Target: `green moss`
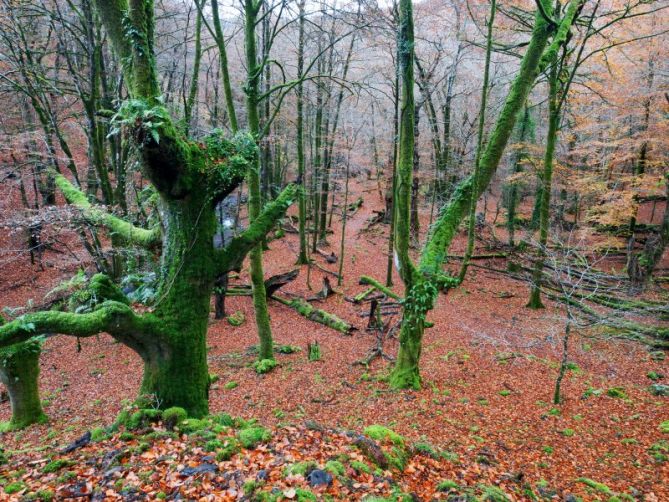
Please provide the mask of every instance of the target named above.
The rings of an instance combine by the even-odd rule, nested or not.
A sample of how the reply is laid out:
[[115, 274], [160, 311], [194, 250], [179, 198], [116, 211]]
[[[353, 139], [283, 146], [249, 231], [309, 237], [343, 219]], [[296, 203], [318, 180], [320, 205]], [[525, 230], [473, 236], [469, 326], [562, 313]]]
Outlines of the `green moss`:
[[57, 482], [62, 484], [72, 480], [76, 478], [77, 477], [77, 473], [73, 471], [66, 471], [57, 478]]
[[299, 462], [288, 465], [284, 470], [284, 474], [287, 476], [300, 476], [307, 477], [308, 473], [317, 468], [316, 462], [312, 461], [306, 461], [302, 462]]
[[414, 443], [412, 448], [414, 452], [418, 454], [422, 454], [428, 456], [432, 458], [439, 458], [439, 455], [435, 448], [429, 443], [424, 441], [422, 442], [418, 442]]
[[242, 490], [247, 498], [254, 494], [263, 484], [261, 481], [249, 480], [243, 483]]
[[36, 495], [37, 499], [43, 502], [50, 502], [52, 501], [54, 497], [54, 493], [52, 491], [48, 490], [37, 490]]
[[257, 374], [264, 374], [269, 372], [277, 366], [276, 360], [272, 359], [260, 359], [262, 360], [255, 361], [252, 365]]
[[17, 493], [27, 488], [27, 486], [24, 482], [18, 481], [7, 484], [4, 488], [5, 493], [9, 495]]
[[363, 433], [372, 439], [379, 441], [390, 441], [394, 444], [400, 446], [404, 446], [405, 442], [403, 437], [390, 429], [386, 427], [379, 425], [370, 425], [364, 429]]
[[346, 472], [346, 468], [345, 468], [344, 464], [336, 460], [331, 460], [326, 463], [324, 469], [334, 475], [339, 476], [345, 476]]
[[480, 501], [503, 502], [510, 502], [509, 497], [499, 488], [494, 486], [488, 485], [481, 485], [478, 487], [482, 490]]
[[269, 441], [271, 438], [271, 432], [266, 428], [259, 426], [252, 426], [247, 428], [243, 429], [238, 432], [238, 438], [244, 448], [250, 449], [254, 448], [260, 443]]
[[218, 439], [214, 439], [207, 441], [204, 447], [205, 450], [209, 452], [215, 452], [215, 451], [224, 447], [224, 442]]
[[662, 379], [663, 377], [664, 379], [664, 375], [660, 373], [653, 371], [651, 371], [647, 373], [647, 377], [653, 381], [657, 381]]
[[243, 312], [241, 311], [237, 311], [230, 315], [226, 318], [229, 324], [236, 327], [240, 326], [245, 322], [246, 318]]
[[437, 484], [437, 491], [443, 492], [447, 492], [453, 490], [459, 490], [460, 488], [459, 484], [456, 482], [452, 480], [443, 480]]
[[182, 421], [179, 426], [179, 429], [185, 433], [188, 434], [194, 433], [206, 430], [211, 424], [210, 420], [203, 419], [189, 418]]
[[220, 462], [221, 461], [227, 461], [231, 459], [234, 455], [240, 451], [240, 446], [239, 442], [236, 438], [233, 437], [224, 439], [223, 445], [220, 450], [216, 454], [216, 460]]
[[403, 471], [409, 459], [406, 451], [399, 447], [393, 446], [390, 453], [384, 453], [389, 466], [398, 470]]
[[161, 440], [168, 439], [177, 440], [180, 436], [174, 432], [170, 431], [155, 430], [143, 436], [146, 440]]
[[660, 440], [649, 447], [648, 451], [651, 456], [656, 463], [664, 463], [669, 461], [669, 442], [664, 440]]
[[229, 381], [231, 382], [227, 382], [224, 386], [224, 389], [229, 390], [231, 390], [236, 388], [240, 385], [235, 381]]
[[500, 395], [504, 397], [509, 396], [511, 393], [512, 392], [506, 389], [502, 389], [504, 390], [499, 391], [499, 395]]
[[283, 354], [291, 354], [299, 352], [302, 350], [300, 347], [291, 345], [283, 345], [275, 344], [274, 347], [275, 352], [277, 352]]
[[119, 440], [127, 442], [135, 439], [135, 437], [133, 433], [127, 431], [123, 431], [119, 436]]
[[661, 422], [659, 426], [660, 431], [664, 433], [669, 433], [669, 420], [667, 420], [662, 422]]
[[318, 499], [314, 493], [307, 489], [301, 488], [296, 488], [296, 500], [299, 502], [316, 502]]
[[58, 459], [48, 463], [43, 469], [43, 473], [51, 473], [56, 472], [61, 469], [75, 464], [73, 461], [62, 459]]
[[187, 414], [186, 410], [180, 407], [172, 407], [163, 411], [161, 417], [163, 423], [168, 430], [172, 430], [176, 426], [180, 425], [183, 421], [187, 419]]
[[351, 468], [352, 468], [358, 473], [362, 473], [371, 474], [372, 470], [370, 466], [364, 462], [360, 461], [352, 461], [350, 464]]
[[623, 388], [621, 387], [614, 387], [607, 390], [606, 393], [609, 397], [615, 398], [619, 398], [623, 399], [627, 398], [627, 396]]
[[140, 454], [147, 451], [151, 448], [151, 444], [149, 442], [143, 441], [142, 440], [132, 451], [136, 454]]
[[230, 415], [226, 413], [222, 413], [222, 414], [215, 415], [213, 418], [215, 422], [216, 422], [220, 425], [227, 427], [232, 427], [236, 424], [234, 420]]
[[133, 430], [139, 429], [147, 427], [152, 423], [159, 421], [161, 417], [161, 411], [156, 409], [140, 409], [132, 414], [125, 424], [128, 429]]
[[96, 442], [104, 441], [104, 440], [108, 439], [109, 435], [107, 431], [104, 428], [98, 427], [91, 430], [91, 441]]
[[575, 431], [574, 430], [569, 428], [566, 428], [561, 431], [561, 432], [563, 436], [567, 437], [571, 437], [575, 435]]
[[575, 480], [582, 483], [596, 491], [604, 494], [608, 496], [615, 496], [615, 493], [606, 485], [602, 483], [593, 480], [589, 478], [581, 477]]

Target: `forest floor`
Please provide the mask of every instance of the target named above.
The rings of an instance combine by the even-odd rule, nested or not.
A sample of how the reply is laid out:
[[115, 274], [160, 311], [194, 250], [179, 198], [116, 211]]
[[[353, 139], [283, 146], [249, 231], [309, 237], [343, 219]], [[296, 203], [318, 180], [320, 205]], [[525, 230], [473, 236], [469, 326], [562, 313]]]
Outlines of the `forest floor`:
[[[527, 310], [528, 285], [490, 271], [472, 268], [462, 286], [442, 296], [428, 318], [435, 326], [426, 331], [422, 356], [422, 391], [392, 391], [384, 380], [392, 363], [377, 358], [367, 367], [356, 364], [376, 345], [376, 333], [365, 331], [367, 307], [344, 300], [366, 289], [357, 282], [362, 274], [384, 281], [387, 261], [387, 225], [376, 225], [366, 232], [366, 220], [384, 204], [375, 190], [363, 192], [360, 183], [354, 183], [351, 201], [363, 195], [365, 202], [346, 224], [344, 284], [318, 306], [361, 328], [350, 337], [305, 319], [286, 306], [269, 302], [275, 342], [302, 348], [293, 354], [277, 354], [279, 366], [267, 375], [259, 375], [249, 366], [255, 357], [251, 349], [257, 341], [250, 297], [228, 297], [227, 313], [241, 311], [247, 320], [238, 327], [212, 317], [209, 336], [210, 372], [218, 377], [210, 396], [211, 413], [256, 420], [272, 430], [272, 440], [223, 460], [214, 458], [197, 434], [186, 436], [117, 434], [64, 454], [62, 448], [92, 428], [109, 426], [128, 400], [135, 398], [141, 377], [141, 360], [132, 352], [105, 335], [83, 340], [55, 336], [46, 341], [41, 361], [40, 388], [50, 423], [0, 436], [0, 443], [10, 461], [0, 468], [0, 500], [28, 500], [38, 490], [50, 490], [57, 499], [131, 500], [154, 499], [235, 500], [253, 491], [273, 493], [278, 500], [309, 500], [310, 466], [287, 475], [286, 466], [312, 460], [321, 468], [334, 459], [343, 462], [327, 464], [334, 477], [332, 484], [310, 489], [319, 499], [357, 500], [369, 495], [393, 497], [402, 491], [421, 501], [473, 494], [488, 500], [503, 500], [494, 486], [512, 500], [609, 500], [615, 496], [650, 501], [669, 501], [669, 430], [662, 430], [661, 423], [669, 420], [669, 400], [649, 393], [650, 373], [669, 375], [669, 360], [656, 360], [642, 344], [575, 333], [570, 350], [571, 368], [563, 383], [563, 404], [551, 405], [565, 317], [560, 306], [548, 303], [546, 310]], [[45, 254], [46, 271], [30, 265], [18, 241], [3, 244], [0, 305], [14, 307], [41, 301], [46, 292], [90, 263], [52, 252]], [[405, 438], [394, 445], [381, 441], [384, 450], [397, 457], [408, 451], [403, 467], [378, 471], [354, 444], [367, 426], [377, 424], [390, 428]], [[298, 247], [297, 235], [271, 242], [265, 260], [266, 277], [293, 269]], [[306, 286], [307, 267], [281, 291], [307, 297], [319, 290], [323, 271], [311, 268], [312, 291]], [[335, 214], [327, 251], [339, 255], [340, 217]], [[305, 346], [318, 341], [323, 359], [310, 363]], [[383, 348], [391, 357], [397, 353], [398, 339], [389, 338]], [[0, 403], [0, 421], [10, 417], [9, 402]], [[337, 271], [318, 254], [314, 259], [322, 268]], [[451, 253], [460, 254], [465, 240], [461, 234]], [[504, 269], [504, 259], [482, 262]], [[429, 210], [422, 217], [422, 230], [428, 227]], [[84, 250], [74, 249], [74, 256], [85, 257]], [[248, 282], [246, 270], [236, 282]], [[397, 276], [394, 291], [403, 293]], [[369, 464], [370, 474], [357, 461]]]

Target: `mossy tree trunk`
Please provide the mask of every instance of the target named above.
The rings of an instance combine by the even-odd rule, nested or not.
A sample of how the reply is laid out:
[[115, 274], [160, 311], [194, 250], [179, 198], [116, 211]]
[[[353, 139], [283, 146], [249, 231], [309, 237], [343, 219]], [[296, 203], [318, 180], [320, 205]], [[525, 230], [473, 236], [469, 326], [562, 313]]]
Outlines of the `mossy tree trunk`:
[[550, 201], [552, 189], [552, 179], [554, 158], [560, 114], [558, 108], [558, 63], [557, 58], [552, 61], [548, 79], [549, 87], [549, 121], [543, 170], [540, 175], [541, 189], [541, 194], [539, 216], [539, 245], [538, 256], [533, 270], [530, 296], [527, 306], [532, 309], [539, 309], [544, 307], [541, 298], [541, 282], [543, 271], [545, 255], [545, 249], [548, 239], [550, 208]]
[[[566, 40], [571, 26], [579, 12], [582, 0], [572, 0], [556, 29], [541, 13], [537, 12], [531, 38], [521, 63], [519, 72], [513, 82], [489, 140], [480, 157], [478, 178], [472, 175], [460, 184], [432, 227], [417, 268], [408, 256], [409, 239], [408, 216], [414, 143], [413, 126], [413, 28], [411, 0], [400, 0], [400, 61], [403, 86], [397, 190], [395, 196], [397, 219], [395, 246], [395, 262], [405, 286], [404, 313], [402, 323], [398, 358], [390, 379], [391, 386], [398, 388], [420, 388], [419, 362], [426, 315], [433, 307], [439, 288], [451, 287], [460, 281], [443, 275], [441, 270], [448, 248], [470, 203], [484, 192], [494, 175], [512, 131], [517, 117], [540, 71], [554, 60], [559, 49]], [[541, 0], [543, 9], [549, 15], [553, 14], [550, 0]], [[546, 49], [549, 37], [553, 34], [552, 44]]]
[[[260, 78], [263, 67], [258, 61], [255, 29], [263, 0], [245, 0], [244, 8], [245, 18], [245, 48], [247, 71], [247, 80], [245, 90], [248, 127], [251, 134], [257, 140], [260, 134], [259, 101], [259, 90]], [[250, 254], [251, 268], [251, 280], [253, 288], [253, 300], [256, 324], [259, 338], [259, 360], [274, 359], [272, 335], [266, 296], [262, 258], [263, 252], [261, 243], [251, 250]], [[262, 203], [260, 172], [260, 158], [256, 157], [249, 166], [247, 178], [249, 197], [248, 206], [250, 222], [253, 222], [260, 214]]]
[[[47, 418], [43, 411], [40, 400], [38, 383], [39, 369], [39, 360], [41, 352], [41, 342], [37, 340], [31, 340], [0, 349], [0, 381], [6, 386], [10, 400], [12, 416], [6, 427], [12, 430], [21, 429], [33, 424], [46, 422]], [[3, 322], [0, 316], [0, 325]]]
[[297, 68], [297, 78], [301, 80], [297, 85], [296, 89], [297, 101], [297, 110], [296, 141], [298, 173], [298, 184], [300, 185], [298, 214], [299, 236], [300, 245], [297, 264], [308, 264], [307, 248], [308, 244], [306, 229], [306, 193], [305, 170], [304, 137], [303, 138], [304, 124], [304, 115], [303, 106], [304, 100], [303, 91], [304, 87], [302, 81], [304, 69], [304, 49], [305, 27], [305, 6], [306, 0], [299, 0], [299, 34]]
[[[522, 113], [522, 119], [520, 124], [516, 127], [517, 135], [517, 142], [522, 145], [515, 155], [513, 170], [513, 174], [517, 175], [523, 171], [523, 163], [527, 157], [527, 151], [524, 145], [528, 139], [533, 142], [534, 136], [534, 123], [531, 117], [530, 109], [527, 103], [526, 103]], [[508, 241], [509, 246], [515, 247], [515, 234], [517, 214], [517, 207], [519, 200], [518, 180], [514, 179], [506, 185], [505, 198], [505, 203], [507, 207], [507, 219]]]

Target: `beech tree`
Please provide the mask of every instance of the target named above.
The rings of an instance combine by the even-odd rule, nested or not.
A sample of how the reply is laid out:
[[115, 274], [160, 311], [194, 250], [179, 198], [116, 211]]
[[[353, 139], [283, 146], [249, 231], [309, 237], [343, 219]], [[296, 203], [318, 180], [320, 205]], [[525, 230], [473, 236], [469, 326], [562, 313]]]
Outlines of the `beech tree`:
[[397, 187], [395, 197], [397, 219], [395, 229], [395, 263], [405, 287], [404, 312], [400, 334], [400, 347], [395, 367], [390, 378], [391, 386], [398, 388], [420, 388], [419, 362], [423, 332], [426, 326], [426, 315], [433, 307], [439, 289], [448, 288], [458, 284], [458, 279], [447, 276], [441, 270], [449, 246], [472, 200], [477, 199], [485, 191], [497, 168], [517, 118], [538, 75], [555, 57], [569, 35], [569, 31], [584, 3], [580, 0], [572, 0], [568, 5], [559, 23], [552, 20], [553, 8], [549, 0], [541, 0], [535, 16], [533, 31], [518, 73], [513, 82], [489, 140], [480, 157], [479, 172], [471, 175], [456, 188], [450, 201], [443, 207], [428, 236], [417, 265], [409, 257], [409, 230], [414, 141], [414, 69], [413, 50], [414, 44], [412, 7], [411, 0], [401, 0], [400, 5], [400, 71], [402, 83], [402, 96]]
[[93, 277], [88, 286], [95, 299], [87, 313], [45, 311], [26, 314], [0, 327], [0, 347], [30, 340], [41, 333], [56, 333], [86, 338], [104, 331], [137, 353], [143, 359], [144, 371], [140, 393], [152, 395], [160, 408], [182, 407], [192, 416], [199, 417], [208, 414], [208, 392], [210, 383], [206, 357], [206, 337], [211, 295], [215, 278], [229, 271], [240, 269], [245, 256], [262, 241], [295, 198], [296, 186], [289, 185], [255, 217], [249, 227], [221, 249], [214, 249], [213, 238], [216, 228], [216, 205], [239, 186], [258, 158], [256, 138], [244, 131], [227, 138], [221, 131], [214, 131], [198, 142], [184, 134], [164, 104], [160, 93], [154, 49], [154, 8], [152, 0], [120, 0], [109, 2], [99, 0], [95, 5], [113, 48], [122, 64], [129, 99], [123, 102], [111, 121], [116, 127], [126, 129], [130, 139], [141, 153], [142, 171], [158, 193], [160, 225], [149, 228], [138, 227], [91, 204], [86, 196], [63, 175], [52, 173], [56, 184], [70, 204], [78, 208], [84, 218], [94, 225], [107, 228], [113, 236], [128, 245], [160, 250], [159, 284], [155, 306], [147, 313], [135, 312], [123, 292], [106, 276], [99, 274]]

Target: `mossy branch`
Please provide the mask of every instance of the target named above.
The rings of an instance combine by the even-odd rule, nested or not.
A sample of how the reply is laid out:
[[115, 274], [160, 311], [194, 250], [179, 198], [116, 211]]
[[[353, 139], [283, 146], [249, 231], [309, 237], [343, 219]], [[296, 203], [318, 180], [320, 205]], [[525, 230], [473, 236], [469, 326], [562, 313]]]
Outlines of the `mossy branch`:
[[297, 194], [298, 186], [294, 184], [289, 184], [276, 199], [265, 206], [262, 212], [243, 233], [236, 237], [223, 249], [218, 251], [219, 257], [218, 273], [221, 274], [234, 270], [240, 269], [246, 256], [255, 245], [259, 244], [272, 229], [276, 223], [285, 213], [295, 199]]
[[371, 277], [367, 276], [361, 276], [359, 280], [359, 284], [372, 286], [387, 296], [394, 299], [399, 301], [402, 300], [402, 297], [395, 293], [389, 288], [386, 287]]
[[569, 36], [571, 27], [574, 24], [575, 20], [584, 4], [584, 0], [572, 0], [568, 5], [564, 15], [551, 42], [542, 55], [539, 65], [539, 72], [542, 72], [557, 58], [558, 52], [562, 46], [567, 40]]
[[152, 321], [146, 316], [137, 316], [127, 304], [114, 301], [108, 301], [102, 304], [94, 312], [79, 314], [55, 311], [45, 311], [26, 314], [12, 321], [0, 326], [0, 347], [3, 347], [28, 340], [40, 334], [47, 333], [56, 333], [79, 337], [89, 337], [105, 331], [113, 336], [118, 335], [122, 336], [130, 334], [134, 336], [141, 333], [149, 333]]
[[161, 233], [159, 228], [149, 229], [145, 229], [138, 227], [91, 204], [85, 194], [69, 182], [65, 177], [60, 174], [55, 173], [55, 182], [68, 202], [81, 210], [83, 215], [86, 220], [95, 225], [103, 226], [122, 241], [131, 244], [146, 248], [150, 248], [159, 245], [161, 241]]

